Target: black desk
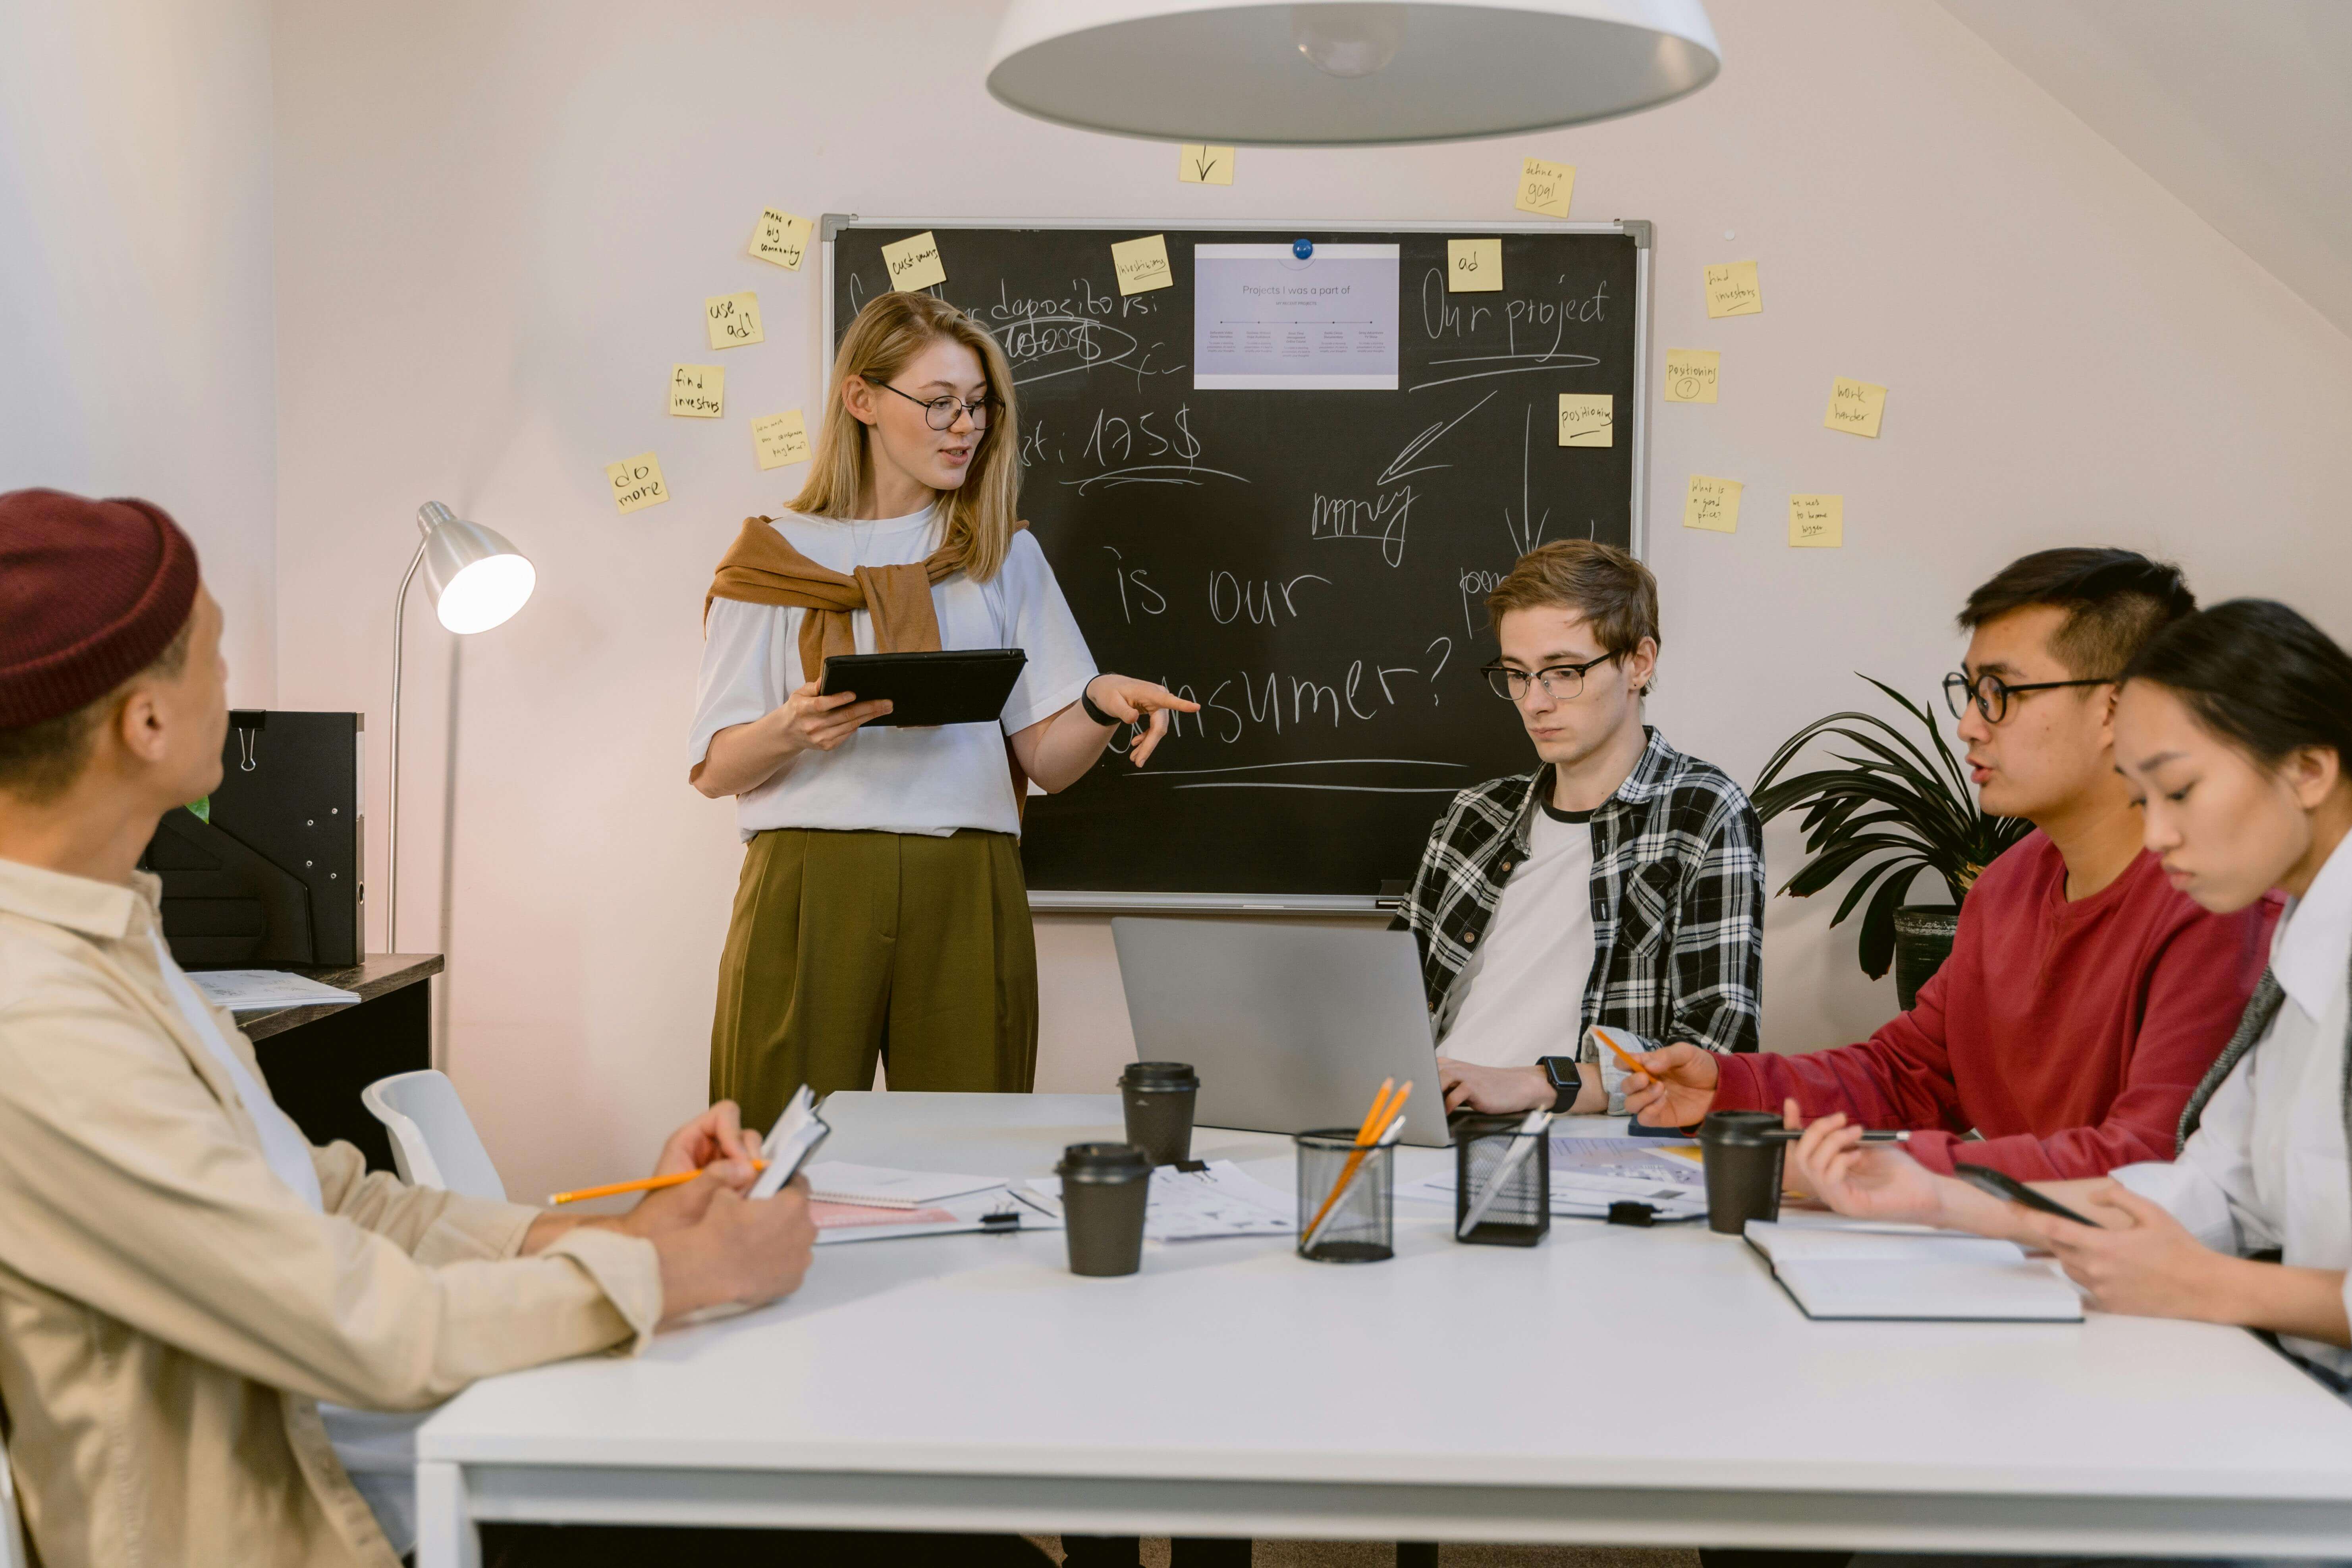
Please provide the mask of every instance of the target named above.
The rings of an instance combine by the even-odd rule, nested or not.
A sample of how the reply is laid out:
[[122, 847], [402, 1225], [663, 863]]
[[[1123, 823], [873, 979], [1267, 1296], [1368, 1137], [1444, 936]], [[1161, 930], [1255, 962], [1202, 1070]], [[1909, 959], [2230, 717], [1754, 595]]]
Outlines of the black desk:
[[384, 1077], [431, 1067], [431, 978], [446, 967], [441, 954], [377, 954], [351, 968], [299, 968], [308, 978], [359, 994], [362, 1002], [276, 1008], [236, 1015], [238, 1026], [253, 1043], [271, 1095], [313, 1142], [352, 1142], [364, 1153], [371, 1169], [395, 1170], [387, 1131], [361, 1104], [361, 1089]]

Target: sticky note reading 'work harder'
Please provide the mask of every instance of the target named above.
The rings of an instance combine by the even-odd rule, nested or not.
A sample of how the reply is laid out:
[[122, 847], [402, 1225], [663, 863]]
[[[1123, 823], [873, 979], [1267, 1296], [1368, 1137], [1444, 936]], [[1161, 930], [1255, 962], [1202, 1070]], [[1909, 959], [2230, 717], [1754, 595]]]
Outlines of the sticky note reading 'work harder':
[[721, 365], [674, 364], [669, 391], [668, 414], [677, 416], [717, 418], [722, 416], [724, 369]]
[[1126, 295], [1173, 287], [1172, 272], [1162, 235], [1155, 235], [1114, 244], [1110, 248], [1120, 294]]
[[608, 466], [605, 472], [619, 511], [624, 514], [667, 501], [669, 496], [656, 455], [650, 451]]
[[880, 247], [894, 291], [915, 291], [946, 282], [947, 279], [934, 236], [929, 230]]
[[1707, 315], [1716, 318], [1760, 313], [1761, 304], [1757, 263], [1751, 260], [1705, 267], [1705, 287]]
[[1727, 479], [1694, 474], [1689, 477], [1684, 521], [1684, 527], [1730, 533], [1736, 531], [1742, 483]]
[[1448, 239], [1448, 286], [1450, 291], [1500, 291], [1503, 288], [1503, 268], [1499, 237], [1494, 238]]
[[734, 294], [706, 299], [706, 323], [710, 348], [722, 349], [763, 342], [756, 292], [745, 291]]
[[763, 470], [808, 460], [812, 455], [801, 409], [795, 409], [753, 420], [751, 426], [758, 465]]
[[814, 226], [811, 221], [778, 209], [767, 208], [762, 210], [747, 249], [751, 256], [794, 271], [800, 268]]
[[1606, 447], [1613, 445], [1613, 395], [1559, 394], [1559, 446]]
[[1823, 424], [1827, 427], [1873, 438], [1878, 437], [1888, 388], [1840, 376], [1833, 379], [1832, 392]]
[[1576, 168], [1531, 157], [1523, 159], [1523, 168], [1515, 203], [1516, 209], [1562, 219], [1568, 219]]
[[1180, 147], [1179, 178], [1181, 183], [1230, 185], [1234, 183], [1234, 147], [1202, 144], [1184, 144]]
[[1789, 544], [1793, 547], [1842, 547], [1842, 495], [1790, 495]]
[[1671, 349], [1666, 350], [1664, 389], [1664, 400], [1673, 403], [1717, 403], [1719, 357], [1718, 352]]

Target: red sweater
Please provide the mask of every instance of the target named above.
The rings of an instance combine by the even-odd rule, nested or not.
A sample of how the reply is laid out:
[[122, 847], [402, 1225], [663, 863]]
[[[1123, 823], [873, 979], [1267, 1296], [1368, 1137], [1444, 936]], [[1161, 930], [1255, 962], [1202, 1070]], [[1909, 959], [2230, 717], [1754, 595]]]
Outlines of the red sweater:
[[[1986, 868], [1962, 905], [1953, 953], [1917, 994], [1915, 1005], [1864, 1043], [1806, 1054], [1723, 1055], [1716, 1108], [1778, 1110], [1791, 1096], [1808, 1119], [1839, 1110], [1872, 1127], [1914, 1129], [1907, 1150], [1928, 1169], [1948, 1173], [1955, 1155], [2031, 1181], [2095, 1176], [2133, 1162], [2173, 1159], [2178, 1122], [2189, 1095], [2231, 1037], [2263, 964], [2278, 908], [2271, 900], [2233, 916], [2213, 916], [2169, 887], [2156, 857], [2144, 851], [2113, 884], [2081, 901], [2066, 901], [2064, 861], [2048, 837], [2037, 830]], [[1973, 1128], [1983, 1142], [1959, 1142]]]

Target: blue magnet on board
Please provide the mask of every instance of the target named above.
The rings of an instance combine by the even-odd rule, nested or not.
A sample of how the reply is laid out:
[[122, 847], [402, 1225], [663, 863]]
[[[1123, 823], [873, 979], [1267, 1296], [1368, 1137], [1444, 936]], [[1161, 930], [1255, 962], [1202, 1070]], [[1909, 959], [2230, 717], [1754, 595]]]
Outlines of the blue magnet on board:
[[1297, 259], [1307, 260], [1311, 258], [1314, 249], [1314, 245], [1311, 239], [1302, 237], [1295, 240], [1291, 247], [1294, 255]]

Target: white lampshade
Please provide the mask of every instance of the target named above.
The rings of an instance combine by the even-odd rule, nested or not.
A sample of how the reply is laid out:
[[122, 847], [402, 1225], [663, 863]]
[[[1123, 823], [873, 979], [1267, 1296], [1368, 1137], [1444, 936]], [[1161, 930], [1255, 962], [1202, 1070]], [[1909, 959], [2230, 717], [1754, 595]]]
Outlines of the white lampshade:
[[535, 586], [535, 568], [509, 541], [494, 531], [457, 517], [439, 502], [427, 502], [418, 509], [418, 521], [425, 534], [423, 563], [428, 592], [443, 626], [455, 633], [468, 634], [493, 628], [515, 615], [530, 598]]
[[986, 85], [1000, 102], [1041, 119], [1106, 132], [1180, 142], [1285, 145], [1381, 144], [1486, 137], [1596, 121], [1654, 107], [1703, 87], [1720, 70], [1720, 50], [1699, 0], [1410, 0], [1406, 3], [1234, 4], [1232, 0], [1012, 0], [992, 52]]

